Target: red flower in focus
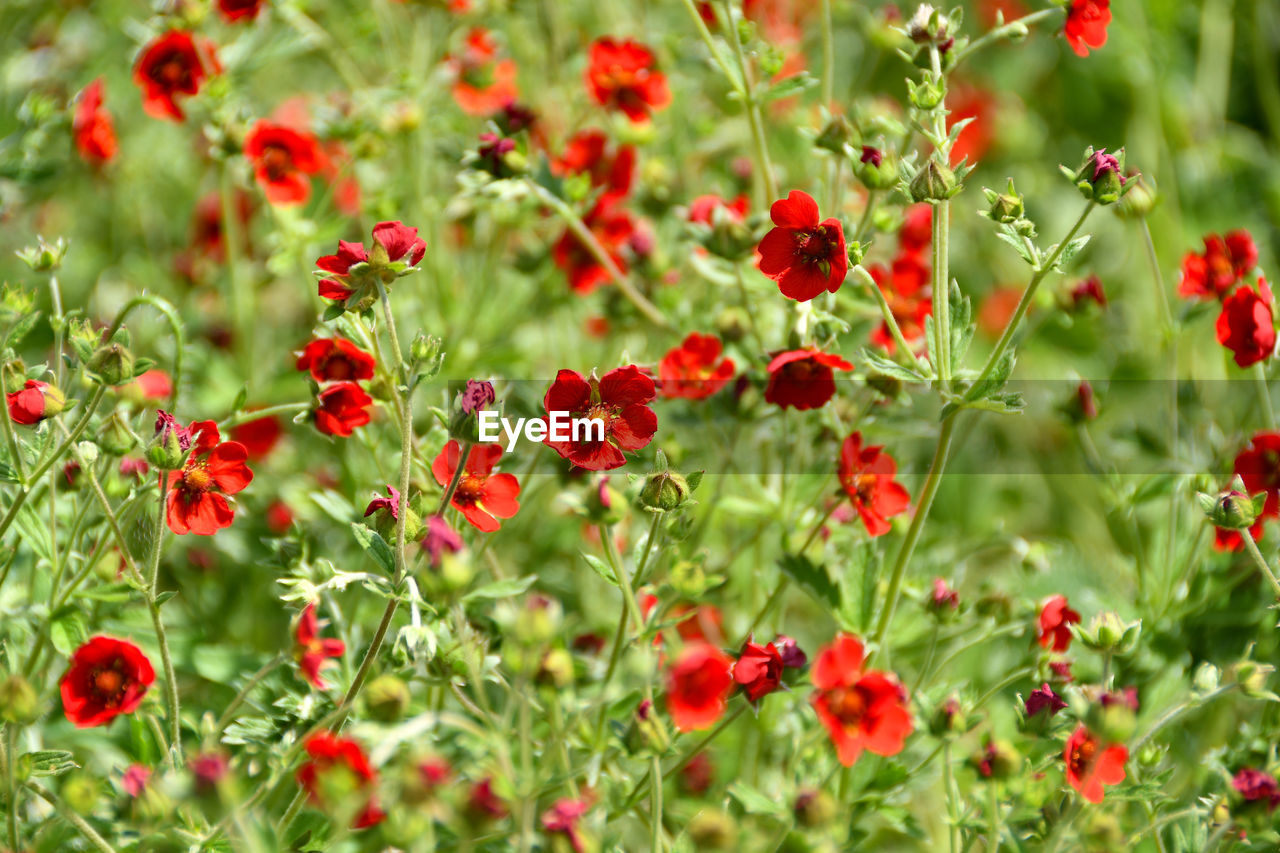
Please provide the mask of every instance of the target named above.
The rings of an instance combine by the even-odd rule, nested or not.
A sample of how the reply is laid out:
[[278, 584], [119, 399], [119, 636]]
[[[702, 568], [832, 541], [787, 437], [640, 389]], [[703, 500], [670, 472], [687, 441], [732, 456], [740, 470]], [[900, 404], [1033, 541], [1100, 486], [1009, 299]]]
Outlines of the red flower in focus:
[[82, 158], [91, 165], [99, 166], [114, 158], [118, 147], [112, 116], [103, 106], [104, 94], [104, 81], [98, 77], [86, 87], [80, 95], [75, 111], [72, 128], [76, 147]]
[[1264, 801], [1267, 805], [1268, 812], [1274, 811], [1280, 803], [1280, 789], [1275, 778], [1266, 772], [1247, 767], [1237, 771], [1232, 780], [1232, 786], [1241, 796], [1247, 802]]
[[309, 603], [303, 611], [295, 629], [295, 641], [294, 656], [306, 681], [318, 690], [325, 690], [328, 686], [320, 675], [321, 671], [328, 665], [328, 658], [340, 658], [345, 652], [345, 643], [340, 639], [326, 639], [319, 636], [320, 626], [316, 613], [315, 603]]
[[[881, 264], [873, 264], [866, 268], [884, 295], [904, 339], [910, 344], [923, 339], [925, 320], [932, 314], [932, 305], [930, 283], [930, 269], [919, 254], [902, 252], [893, 260], [891, 269]], [[896, 351], [896, 343], [887, 323], [883, 322], [871, 333], [871, 341], [891, 355]]]
[[734, 663], [732, 673], [734, 682], [741, 686], [748, 699], [754, 702], [779, 689], [784, 665], [781, 656], [773, 642], [763, 646], [747, 640], [738, 660]]
[[1243, 369], [1269, 358], [1275, 350], [1277, 336], [1272, 310], [1273, 296], [1266, 280], [1259, 276], [1256, 290], [1247, 286], [1240, 286], [1224, 300], [1221, 312], [1216, 323], [1216, 335], [1220, 344], [1232, 351], [1236, 364]]
[[1090, 48], [1099, 49], [1106, 43], [1107, 35], [1106, 28], [1111, 21], [1110, 0], [1072, 0], [1068, 8], [1063, 32], [1072, 50], [1080, 57], [1088, 56]]
[[590, 175], [592, 187], [605, 190], [598, 204], [620, 200], [629, 194], [632, 184], [636, 158], [636, 149], [629, 145], [618, 145], [611, 152], [608, 138], [600, 130], [588, 129], [577, 132], [566, 142], [564, 151], [560, 157], [552, 161], [551, 167], [554, 174], [561, 176], [584, 174]]
[[656, 69], [655, 57], [649, 48], [632, 40], [617, 41], [609, 36], [595, 40], [590, 47], [586, 81], [588, 92], [597, 103], [609, 109], [621, 110], [633, 122], [641, 122], [647, 119], [651, 111], [665, 108], [672, 101], [664, 74]]
[[647, 404], [655, 398], [655, 383], [634, 364], [608, 371], [602, 379], [585, 379], [575, 371], [562, 369], [544, 397], [544, 407], [550, 419], [552, 413], [568, 413], [569, 419], [588, 418], [603, 422], [604, 441], [598, 440], [598, 432], [593, 429], [575, 439], [568, 423], [558, 420], [560, 432], [570, 435], [568, 440], [553, 439], [556, 423], [548, 422], [548, 436], [543, 442], [578, 467], [588, 470], [606, 470], [621, 467], [626, 463], [623, 451], [636, 451], [648, 445], [657, 429], [657, 417]]
[[1039, 631], [1038, 642], [1041, 647], [1057, 652], [1064, 652], [1069, 648], [1072, 638], [1069, 626], [1082, 620], [1080, 614], [1070, 608], [1066, 596], [1058, 594], [1050, 597], [1042, 605], [1038, 617]]
[[182, 470], [169, 472], [166, 518], [169, 528], [176, 534], [211, 535], [233, 523], [233, 512], [224, 495], [235, 495], [250, 484], [254, 473], [246, 466], [247, 454], [245, 446], [235, 441], [222, 441], [217, 425], [212, 421], [192, 422], [188, 429], [191, 439], [191, 451]]
[[517, 99], [520, 93], [516, 82], [517, 66], [513, 59], [497, 59], [498, 46], [488, 30], [477, 26], [467, 34], [464, 49], [460, 55], [446, 57], [446, 66], [454, 79], [452, 90], [454, 99], [463, 111], [473, 116], [488, 116], [500, 111]]
[[356, 428], [371, 422], [371, 414], [368, 408], [373, 402], [371, 397], [355, 382], [339, 382], [324, 388], [317, 396], [318, 405], [314, 412], [315, 424], [322, 434], [340, 437], [349, 437]]
[[819, 223], [819, 207], [812, 197], [800, 190], [792, 190], [786, 199], [780, 199], [771, 206], [770, 215], [775, 227], [766, 234], [759, 244], [758, 267], [765, 276], [775, 281], [784, 296], [799, 301], [808, 301], [825, 291], [838, 292], [848, 271], [848, 259], [842, 224], [833, 217]]
[[766, 401], [785, 408], [792, 407], [801, 410], [819, 408], [825, 405], [836, 393], [833, 370], [850, 371], [854, 366], [837, 355], [824, 353], [815, 348], [781, 353], [773, 358], [767, 367], [770, 377], [764, 395]]
[[297, 772], [297, 781], [306, 792], [311, 803], [322, 810], [329, 812], [339, 808], [350, 808], [353, 802], [347, 798], [359, 796], [359, 811], [351, 828], [362, 829], [375, 825], [383, 820], [385, 814], [377, 805], [374, 793], [377, 783], [377, 774], [369, 764], [365, 753], [356, 741], [326, 732], [320, 732], [306, 741], [306, 749], [309, 759]]
[[317, 141], [313, 136], [283, 125], [260, 120], [251, 129], [245, 139], [244, 154], [254, 165], [255, 178], [270, 203], [280, 205], [303, 204], [310, 197], [311, 187], [308, 176], [322, 171], [325, 159]]
[[374, 247], [367, 252], [363, 243], [340, 240], [336, 254], [320, 257], [316, 262], [316, 266], [334, 277], [322, 279], [319, 284], [319, 295], [323, 298], [339, 301], [343, 301], [354, 294], [359, 283], [351, 279], [352, 268], [359, 264], [403, 264], [407, 267], [416, 266], [425, 256], [426, 242], [417, 236], [418, 228], [406, 226], [401, 221], [386, 221], [376, 224], [372, 231]]
[[60, 389], [43, 381], [27, 379], [21, 390], [7, 394], [6, 398], [9, 416], [14, 423], [25, 425], [33, 425], [61, 412], [65, 405], [65, 397]]
[[60, 689], [65, 715], [70, 722], [81, 728], [105, 725], [119, 715], [132, 713], [141, 704], [149, 686], [155, 681], [155, 672], [150, 662], [138, 647], [130, 642], [103, 635], [91, 637], [73, 653], [69, 669], [61, 680]]
[[1066, 764], [1066, 779], [1089, 803], [1101, 803], [1104, 797], [1104, 785], [1114, 785], [1123, 781], [1126, 776], [1124, 765], [1128, 758], [1128, 751], [1125, 746], [1117, 744], [1105, 744], [1083, 726], [1079, 726], [1066, 742], [1063, 757]]
[[541, 823], [548, 833], [564, 835], [575, 853], [583, 853], [587, 849], [578, 825], [581, 818], [589, 810], [591, 802], [585, 798], [563, 798], [558, 800], [546, 811], [541, 816]]
[[1257, 265], [1258, 250], [1249, 232], [1243, 229], [1238, 229], [1221, 236], [1212, 233], [1203, 237], [1204, 249], [1202, 253], [1189, 252], [1183, 259], [1178, 293], [1181, 297], [1192, 299], [1221, 299]]
[[214, 47], [211, 42], [202, 39], [199, 44], [185, 31], [171, 30], [148, 44], [139, 55], [133, 74], [134, 81], [142, 90], [144, 110], [153, 117], [178, 121], [184, 120], [185, 114], [176, 99], [197, 94], [202, 84], [209, 76], [220, 72]]
[[[499, 518], [510, 518], [518, 511], [520, 486], [515, 476], [507, 473], [491, 473], [504, 453], [499, 444], [476, 444], [471, 447], [451, 502], [473, 526], [484, 532], [497, 531], [500, 526]], [[445, 488], [451, 483], [459, 464], [461, 450], [457, 440], [450, 440], [432, 463], [432, 473], [438, 483]]]
[[676, 728], [683, 732], [708, 728], [718, 720], [725, 710], [729, 693], [734, 682], [731, 674], [732, 660], [717, 648], [707, 643], [695, 642], [687, 645], [681, 650], [668, 672], [666, 686], [666, 705]]
[[888, 519], [905, 512], [910, 505], [910, 496], [907, 490], [895, 480], [896, 464], [893, 458], [884, 451], [881, 445], [863, 446], [861, 433], [855, 431], [843, 441], [839, 462], [838, 477], [842, 487], [851, 500], [870, 536], [875, 537], [887, 533], [891, 528]]
[[680, 345], [668, 351], [658, 365], [659, 387], [663, 396], [669, 398], [703, 399], [712, 395], [722, 388], [734, 377], [735, 363], [728, 357], [721, 359], [722, 345], [716, 336], [691, 332]]
[[255, 20], [267, 0], [217, 0], [218, 9], [227, 22], [234, 23], [241, 20]]
[[812, 675], [815, 690], [810, 700], [836, 747], [838, 760], [846, 767], [854, 765], [864, 749], [877, 755], [890, 756], [901, 752], [905, 739], [914, 729], [907, 705], [906, 691], [892, 674], [880, 671], [863, 671], [864, 648], [857, 637], [841, 633], [832, 644], [820, 650], [814, 664]]
[[[566, 230], [553, 246], [552, 253], [553, 261], [566, 275], [571, 288], [577, 293], [586, 294], [612, 279], [611, 273], [570, 230]], [[629, 265], [621, 253], [636, 233], [637, 225], [628, 212], [608, 199], [603, 199], [583, 217], [583, 222], [621, 272], [627, 273]]]
[[740, 195], [730, 202], [713, 193], [695, 197], [690, 203], [688, 209], [688, 221], [710, 226], [714, 224], [713, 219], [718, 210], [728, 222], [740, 223], [745, 221], [749, 212], [749, 198], [745, 195]]
[[345, 338], [331, 339], [317, 339], [308, 343], [297, 360], [296, 366], [299, 371], [308, 371], [317, 382], [360, 380], [372, 379], [376, 363], [374, 357], [360, 349]]
[[283, 433], [283, 428], [279, 418], [275, 416], [267, 416], [240, 423], [230, 429], [231, 439], [244, 445], [249, 460], [254, 461], [265, 457], [275, 448]]

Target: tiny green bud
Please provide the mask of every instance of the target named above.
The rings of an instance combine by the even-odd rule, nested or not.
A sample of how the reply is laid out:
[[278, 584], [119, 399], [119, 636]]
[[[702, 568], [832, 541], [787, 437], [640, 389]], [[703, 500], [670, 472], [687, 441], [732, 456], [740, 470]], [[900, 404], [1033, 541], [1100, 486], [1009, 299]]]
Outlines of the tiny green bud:
[[991, 190], [983, 189], [991, 205], [987, 215], [993, 221], [1004, 224], [1011, 224], [1022, 218], [1025, 213], [1024, 201], [1021, 195], [1016, 192], [1012, 179], [1009, 179], [1007, 193], [997, 193]]
[[127, 348], [118, 343], [112, 342], [97, 349], [86, 363], [87, 369], [98, 375], [105, 384], [112, 386], [120, 385], [132, 379], [134, 374], [134, 356]]
[[547, 651], [542, 657], [536, 677], [537, 683], [550, 686], [559, 689], [563, 689], [573, 682], [574, 668], [572, 657], [568, 651], [562, 648], [555, 648]]
[[686, 832], [697, 850], [733, 850], [736, 839], [736, 829], [734, 821], [721, 811], [704, 810], [693, 817], [686, 826]]
[[369, 682], [365, 689], [365, 703], [371, 717], [382, 722], [395, 722], [402, 718], [409, 706], [411, 699], [409, 687], [403, 680], [389, 674], [378, 677]]
[[1243, 491], [1243, 483], [1238, 481], [1233, 483], [1231, 488], [1216, 495], [1197, 493], [1197, 499], [1203, 512], [1215, 526], [1228, 529], [1239, 530], [1251, 527], [1255, 522], [1262, 511], [1266, 496], [1264, 492], [1252, 497]]
[[649, 475], [640, 494], [640, 502], [647, 509], [657, 512], [668, 512], [679, 508], [688, 499], [690, 491], [688, 483], [684, 477], [672, 470], [662, 470]]
[[38, 696], [29, 682], [20, 675], [14, 674], [0, 682], [0, 720], [10, 723], [25, 724], [33, 722], [38, 715]]
[[843, 154], [847, 145], [853, 137], [853, 129], [849, 122], [843, 115], [837, 114], [830, 119], [814, 141], [815, 147], [827, 150], [836, 154]]
[[38, 237], [38, 245], [25, 248], [15, 253], [35, 272], [51, 272], [56, 270], [60, 267], [67, 252], [67, 243], [65, 239], [60, 237], [52, 244], [48, 243], [43, 237]]
[[912, 199], [917, 202], [934, 202], [949, 199], [958, 193], [960, 188], [954, 172], [948, 167], [931, 159], [919, 169], [909, 185]]
[[793, 808], [797, 823], [807, 828], [819, 828], [829, 825], [836, 817], [838, 813], [838, 807], [833, 797], [827, 791], [811, 789], [805, 789], [797, 794]]
[[1242, 693], [1251, 698], [1271, 698], [1272, 694], [1266, 690], [1268, 677], [1275, 671], [1275, 667], [1270, 665], [1248, 660], [1237, 662], [1232, 666], [1230, 672], [1232, 681], [1238, 684]]

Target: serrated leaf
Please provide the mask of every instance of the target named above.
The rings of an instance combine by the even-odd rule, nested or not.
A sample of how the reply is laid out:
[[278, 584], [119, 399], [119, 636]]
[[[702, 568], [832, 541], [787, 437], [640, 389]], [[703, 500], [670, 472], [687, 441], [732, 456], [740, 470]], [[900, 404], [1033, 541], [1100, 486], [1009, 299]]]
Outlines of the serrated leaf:
[[17, 320], [6, 338], [5, 342], [8, 346], [17, 347], [21, 344], [22, 340], [31, 332], [35, 324], [41, 315], [41, 312], [37, 310], [23, 316]]
[[362, 547], [389, 576], [395, 573], [395, 558], [392, 549], [379, 533], [365, 525], [354, 521], [351, 526], [356, 539]]
[[617, 586], [619, 583], [612, 570], [608, 564], [596, 557], [586, 553], [580, 554], [587, 563], [598, 575], [611, 584]]
[[779, 566], [782, 571], [809, 594], [833, 611], [840, 607], [840, 595], [838, 589], [824, 566], [814, 563], [805, 556], [798, 554], [787, 554], [780, 559]]
[[78, 610], [72, 607], [65, 607], [54, 615], [50, 623], [50, 639], [55, 649], [64, 656], [69, 656], [87, 640], [89, 635], [83, 618]]
[[1025, 241], [1021, 236], [1002, 230], [996, 233], [997, 238], [1012, 246], [1021, 258], [1030, 266], [1035, 267], [1037, 263]]
[[532, 575], [521, 578], [499, 580], [475, 589], [463, 597], [464, 602], [479, 600], [507, 598], [521, 594], [529, 589], [537, 578]]
[[1073, 240], [1064, 246], [1061, 253], [1054, 264], [1054, 270], [1060, 270], [1065, 269], [1076, 255], [1087, 245], [1091, 238], [1091, 235], [1084, 235]]
[[924, 376], [909, 368], [901, 365], [867, 348], [863, 348], [860, 352], [859, 356], [867, 365], [871, 371], [892, 378], [913, 382], [921, 382], [928, 381], [929, 377]]
[[819, 80], [804, 72], [784, 78], [757, 95], [757, 100], [761, 103], [797, 95], [817, 85]]
[[55, 776], [80, 767], [75, 761], [73, 753], [62, 750], [42, 750], [28, 753], [21, 757], [21, 764], [31, 776]]
[[134, 595], [134, 588], [128, 583], [119, 582], [80, 590], [76, 593], [77, 597], [86, 598], [91, 600], [116, 603], [130, 600]]

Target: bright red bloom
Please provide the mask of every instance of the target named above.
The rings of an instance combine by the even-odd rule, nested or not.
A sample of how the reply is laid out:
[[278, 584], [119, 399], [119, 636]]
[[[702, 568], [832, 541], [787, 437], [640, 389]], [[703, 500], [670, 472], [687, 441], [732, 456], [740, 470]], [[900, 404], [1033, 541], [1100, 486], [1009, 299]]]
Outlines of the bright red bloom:
[[43, 381], [27, 379], [21, 390], [7, 394], [6, 398], [9, 416], [14, 423], [25, 425], [33, 425], [61, 412], [65, 405], [65, 396], [60, 389]]
[[153, 117], [178, 121], [184, 120], [185, 114], [176, 99], [197, 94], [202, 84], [209, 76], [221, 72], [212, 43], [202, 39], [199, 44], [186, 31], [172, 30], [160, 36], [145, 47], [139, 56], [133, 72], [134, 81], [142, 90], [144, 110]]
[[346, 339], [316, 339], [307, 344], [296, 363], [297, 370], [308, 371], [317, 382], [360, 380], [372, 379], [376, 363], [373, 356], [365, 352]]
[[1248, 802], [1263, 801], [1267, 804], [1268, 811], [1274, 811], [1280, 803], [1280, 787], [1274, 777], [1263, 771], [1247, 767], [1237, 771], [1232, 780], [1232, 786], [1243, 799]]
[[544, 397], [544, 407], [550, 418], [552, 412], [567, 412], [570, 420], [585, 417], [604, 423], [604, 440], [600, 442], [594, 429], [574, 440], [568, 424], [561, 420], [559, 430], [570, 435], [568, 441], [552, 440], [552, 424], [548, 422], [548, 436], [543, 442], [578, 467], [588, 470], [607, 470], [623, 466], [626, 460], [622, 451], [636, 451], [648, 445], [657, 429], [657, 417], [647, 404], [655, 398], [654, 381], [633, 364], [609, 371], [600, 379], [585, 379], [575, 371], [562, 369]]
[[741, 686], [748, 699], [754, 702], [779, 689], [784, 665], [780, 653], [773, 642], [763, 646], [747, 640], [738, 660], [734, 663], [732, 673], [734, 682]]
[[1202, 253], [1189, 252], [1184, 257], [1181, 270], [1182, 277], [1178, 289], [1179, 296], [1191, 299], [1221, 299], [1256, 266], [1258, 257], [1257, 247], [1249, 232], [1243, 229], [1238, 229], [1221, 236], [1212, 233], [1203, 237], [1204, 249]]
[[169, 528], [176, 534], [211, 535], [232, 523], [234, 512], [223, 495], [234, 495], [249, 485], [254, 475], [246, 465], [247, 449], [236, 441], [222, 441], [217, 425], [212, 421], [192, 422], [188, 429], [192, 440], [191, 451], [182, 470], [170, 472], [168, 476], [168, 501], [166, 519]]
[[1082, 620], [1080, 614], [1070, 608], [1066, 596], [1058, 594], [1046, 599], [1042, 605], [1038, 617], [1039, 631], [1038, 642], [1041, 647], [1057, 652], [1064, 652], [1069, 648], [1072, 638], [1069, 626]]
[[552, 172], [559, 176], [590, 174], [592, 188], [604, 189], [600, 203], [620, 200], [628, 195], [631, 189], [636, 161], [636, 149], [629, 145], [619, 145], [611, 149], [608, 138], [603, 132], [593, 129], [578, 131], [566, 143], [562, 155], [551, 163]]
[[352, 828], [361, 829], [375, 825], [383, 820], [385, 813], [377, 806], [375, 794], [377, 775], [369, 763], [364, 751], [356, 741], [326, 732], [320, 732], [306, 741], [306, 749], [309, 759], [297, 772], [297, 782], [307, 792], [310, 803], [325, 811], [331, 811], [351, 804], [345, 799], [357, 795], [361, 800], [359, 812], [356, 816]]
[[231, 439], [244, 445], [249, 460], [254, 461], [265, 457], [275, 448], [283, 434], [283, 427], [279, 418], [275, 416], [267, 416], [240, 423], [230, 429]]
[[251, 129], [245, 139], [244, 154], [254, 165], [255, 178], [270, 203], [280, 205], [304, 204], [312, 194], [308, 176], [322, 171], [325, 158], [315, 137], [283, 125], [260, 120]]
[[1072, 50], [1080, 57], [1088, 56], [1090, 48], [1099, 49], [1106, 43], [1107, 35], [1106, 28], [1111, 21], [1110, 0], [1073, 0], [1068, 8], [1063, 32]]
[[322, 434], [340, 437], [349, 437], [356, 428], [371, 422], [371, 414], [368, 407], [372, 405], [372, 399], [356, 382], [340, 382], [331, 385], [319, 392], [317, 399], [318, 406], [314, 411], [315, 424]]
[[372, 231], [374, 247], [367, 251], [362, 243], [340, 240], [336, 254], [319, 257], [315, 266], [335, 277], [321, 280], [319, 284], [319, 295], [323, 298], [339, 301], [345, 300], [356, 292], [350, 279], [351, 269], [358, 264], [393, 264], [402, 263], [407, 267], [416, 266], [425, 255], [426, 242], [417, 236], [418, 228], [406, 226], [401, 221], [386, 221], [376, 224]]
[[590, 809], [591, 801], [585, 798], [563, 798], [556, 801], [553, 806], [541, 815], [541, 823], [548, 833], [565, 835], [574, 853], [584, 853], [587, 848], [578, 824], [583, 815]]
[[218, 10], [227, 21], [232, 23], [242, 20], [255, 20], [267, 0], [217, 0]]
[[854, 366], [837, 355], [824, 353], [815, 348], [781, 353], [773, 358], [767, 367], [770, 377], [764, 395], [766, 401], [785, 408], [790, 407], [803, 410], [823, 407], [834, 395], [836, 390], [833, 370], [850, 371]]
[[902, 751], [905, 739], [914, 730], [905, 690], [893, 674], [881, 671], [864, 671], [862, 667], [864, 656], [863, 645], [856, 636], [841, 634], [818, 654], [811, 674], [815, 689], [810, 700], [836, 747], [838, 760], [846, 767], [854, 765], [864, 749], [877, 755], [890, 756]]
[[688, 221], [703, 224], [709, 226], [713, 224], [713, 217], [716, 211], [721, 211], [727, 222], [740, 223], [745, 221], [749, 212], [749, 198], [745, 195], [740, 195], [730, 202], [717, 195], [707, 194], [694, 198], [690, 203], [688, 209]]
[[863, 446], [861, 433], [855, 431], [843, 441], [839, 462], [838, 477], [842, 487], [849, 497], [862, 520], [869, 535], [876, 538], [892, 529], [888, 519], [905, 512], [910, 505], [910, 496], [907, 490], [895, 480], [896, 464], [893, 458], [884, 451], [881, 445]]
[[1266, 280], [1259, 276], [1256, 290], [1247, 286], [1240, 286], [1224, 300], [1221, 312], [1216, 323], [1216, 335], [1220, 344], [1232, 351], [1236, 364], [1243, 369], [1271, 357], [1275, 349], [1277, 337], [1272, 309], [1273, 296]]
[[[930, 270], [920, 254], [902, 252], [893, 260], [891, 269], [881, 264], [872, 264], [867, 269], [884, 295], [904, 339], [910, 344], [923, 339], [925, 332], [925, 321], [932, 313]], [[883, 322], [871, 333], [871, 341], [891, 355], [896, 351], [896, 343], [887, 323]]]
[[[591, 232], [620, 271], [626, 274], [629, 265], [622, 252], [636, 234], [637, 227], [632, 215], [609, 199], [603, 199], [583, 217], [583, 222]], [[585, 294], [613, 279], [611, 273], [569, 229], [553, 245], [552, 254], [554, 264], [565, 272], [571, 287], [576, 293]]]
[[104, 94], [104, 81], [98, 77], [86, 87], [80, 95], [75, 111], [72, 128], [76, 147], [83, 159], [91, 165], [99, 166], [114, 158], [118, 147], [112, 116], [103, 106]]
[[316, 605], [310, 602], [303, 611], [295, 628], [295, 641], [294, 656], [305, 680], [317, 689], [326, 690], [328, 686], [320, 675], [322, 669], [328, 666], [328, 658], [340, 658], [345, 652], [345, 643], [340, 639], [328, 639], [319, 637], [320, 625], [316, 615]]
[[714, 724], [725, 711], [729, 693], [734, 682], [731, 674], [732, 660], [717, 648], [707, 643], [695, 642], [684, 647], [674, 661], [668, 673], [666, 683], [666, 705], [676, 728], [683, 732], [707, 728]]
[[455, 100], [461, 109], [469, 115], [488, 116], [499, 111], [519, 98], [519, 90], [516, 82], [517, 66], [511, 58], [498, 59], [498, 46], [488, 30], [477, 26], [467, 34], [464, 49], [460, 55], [446, 57], [446, 64], [454, 80], [452, 91]]
[[786, 199], [777, 200], [771, 207], [770, 215], [775, 227], [766, 234], [758, 246], [758, 267], [765, 276], [775, 281], [784, 296], [799, 301], [809, 301], [825, 291], [838, 292], [848, 271], [848, 261], [844, 232], [839, 220], [831, 218], [821, 222], [818, 205], [809, 194], [793, 189]]
[[1104, 785], [1116, 785], [1126, 778], [1124, 765], [1128, 758], [1128, 748], [1119, 744], [1105, 744], [1081, 725], [1073, 733], [1066, 742], [1063, 755], [1066, 766], [1066, 779], [1089, 803], [1101, 803], [1104, 797]]
[[1234, 458], [1233, 473], [1241, 477], [1248, 493], [1253, 494], [1265, 491], [1267, 495], [1261, 516], [1268, 518], [1280, 517], [1280, 432], [1262, 431], [1254, 434], [1249, 445]]
[[140, 705], [155, 677], [153, 666], [139, 648], [130, 642], [103, 635], [91, 637], [73, 653], [69, 668], [61, 680], [60, 689], [65, 715], [75, 726], [83, 728], [105, 725], [119, 715], [132, 713]]
[[633, 122], [645, 121], [652, 111], [668, 106], [672, 98], [664, 74], [657, 70], [655, 57], [649, 48], [632, 40], [618, 41], [608, 36], [597, 40], [590, 45], [586, 82], [589, 94], [601, 106], [622, 111]]
[[[520, 486], [515, 476], [507, 473], [491, 473], [504, 453], [499, 444], [476, 444], [471, 447], [451, 502], [473, 526], [484, 532], [497, 531], [500, 526], [499, 518], [510, 518], [518, 511]], [[447, 488], [458, 468], [461, 450], [457, 440], [450, 440], [432, 463], [432, 473], [438, 483]]]
[[716, 336], [691, 332], [679, 346], [669, 350], [658, 365], [659, 387], [663, 396], [669, 398], [703, 399], [719, 391], [734, 377], [735, 363], [728, 357], [721, 359], [722, 345]]
[[927, 203], [918, 203], [907, 208], [903, 223], [898, 232], [899, 254], [914, 254], [924, 252], [930, 247], [932, 236], [932, 216], [933, 206]]

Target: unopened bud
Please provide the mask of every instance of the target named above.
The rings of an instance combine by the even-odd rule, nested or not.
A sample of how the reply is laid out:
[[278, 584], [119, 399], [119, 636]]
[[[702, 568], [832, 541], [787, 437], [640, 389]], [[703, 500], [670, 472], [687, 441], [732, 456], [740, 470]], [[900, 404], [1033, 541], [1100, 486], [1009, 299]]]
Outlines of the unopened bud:
[[138, 439], [120, 412], [116, 411], [112, 413], [100, 430], [97, 444], [107, 453], [116, 456], [123, 456], [137, 445]]
[[1103, 205], [1113, 204], [1126, 192], [1126, 185], [1132, 179], [1123, 175], [1124, 163], [1124, 148], [1120, 149], [1114, 154], [1108, 154], [1105, 149], [1095, 150], [1090, 148], [1086, 151], [1084, 163], [1071, 177], [1084, 197]]
[[1012, 777], [1021, 769], [1022, 757], [1007, 740], [992, 740], [988, 738], [981, 749], [970, 757], [970, 763], [983, 779], [1005, 780]]
[[560, 690], [573, 683], [574, 673], [573, 658], [568, 651], [562, 648], [555, 648], [547, 651], [543, 656], [538, 669], [536, 677], [537, 683], [550, 686]]
[[1242, 693], [1251, 698], [1273, 698], [1273, 694], [1267, 690], [1267, 681], [1269, 677], [1275, 670], [1274, 666], [1253, 661], [1246, 660], [1236, 663], [1231, 667], [1230, 674], [1232, 680], [1237, 683]]
[[913, 200], [917, 202], [934, 202], [949, 199], [958, 193], [960, 189], [954, 172], [947, 166], [931, 159], [919, 169], [910, 184], [910, 190]]
[[722, 812], [705, 810], [694, 816], [686, 826], [686, 832], [697, 850], [733, 850], [736, 838], [735, 822]]
[[1229, 489], [1214, 495], [1198, 493], [1197, 498], [1202, 510], [1215, 526], [1228, 529], [1239, 530], [1251, 527], [1263, 510], [1267, 493], [1262, 492], [1252, 497], [1245, 492], [1242, 479], [1237, 477]]
[[0, 682], [0, 720], [10, 723], [24, 725], [34, 721], [38, 714], [38, 696], [29, 682], [20, 675], [14, 673]]
[[1011, 224], [1022, 218], [1025, 213], [1024, 201], [1021, 195], [1016, 192], [1012, 179], [1010, 179], [1006, 193], [998, 193], [993, 190], [984, 188], [984, 192], [991, 207], [987, 213], [988, 218], [996, 222], [1004, 224]]
[[814, 141], [815, 147], [827, 150], [838, 155], [843, 154], [853, 135], [853, 129], [848, 120], [842, 115], [837, 115], [832, 117]]
[[40, 237], [36, 246], [26, 247], [15, 253], [35, 272], [51, 272], [57, 270], [61, 265], [68, 248], [67, 241], [61, 237], [51, 244]]
[[674, 471], [662, 470], [649, 475], [640, 494], [640, 502], [645, 508], [655, 512], [666, 512], [676, 510], [689, 498], [690, 488], [685, 478]]
[[128, 349], [119, 343], [111, 342], [97, 349], [86, 363], [86, 368], [100, 378], [105, 385], [115, 386], [123, 384], [134, 378], [134, 357]]
[[395, 722], [402, 718], [411, 703], [411, 694], [407, 684], [395, 676], [387, 674], [378, 677], [369, 682], [365, 689], [365, 703], [371, 717], [382, 722]]
[[870, 190], [879, 190], [895, 186], [899, 180], [896, 159], [890, 151], [867, 145], [863, 145], [858, 158], [853, 165], [854, 176]]
[[838, 807], [833, 797], [828, 792], [821, 790], [807, 789], [801, 791], [796, 797], [793, 808], [798, 823], [807, 828], [820, 828], [828, 825], [837, 817]]

